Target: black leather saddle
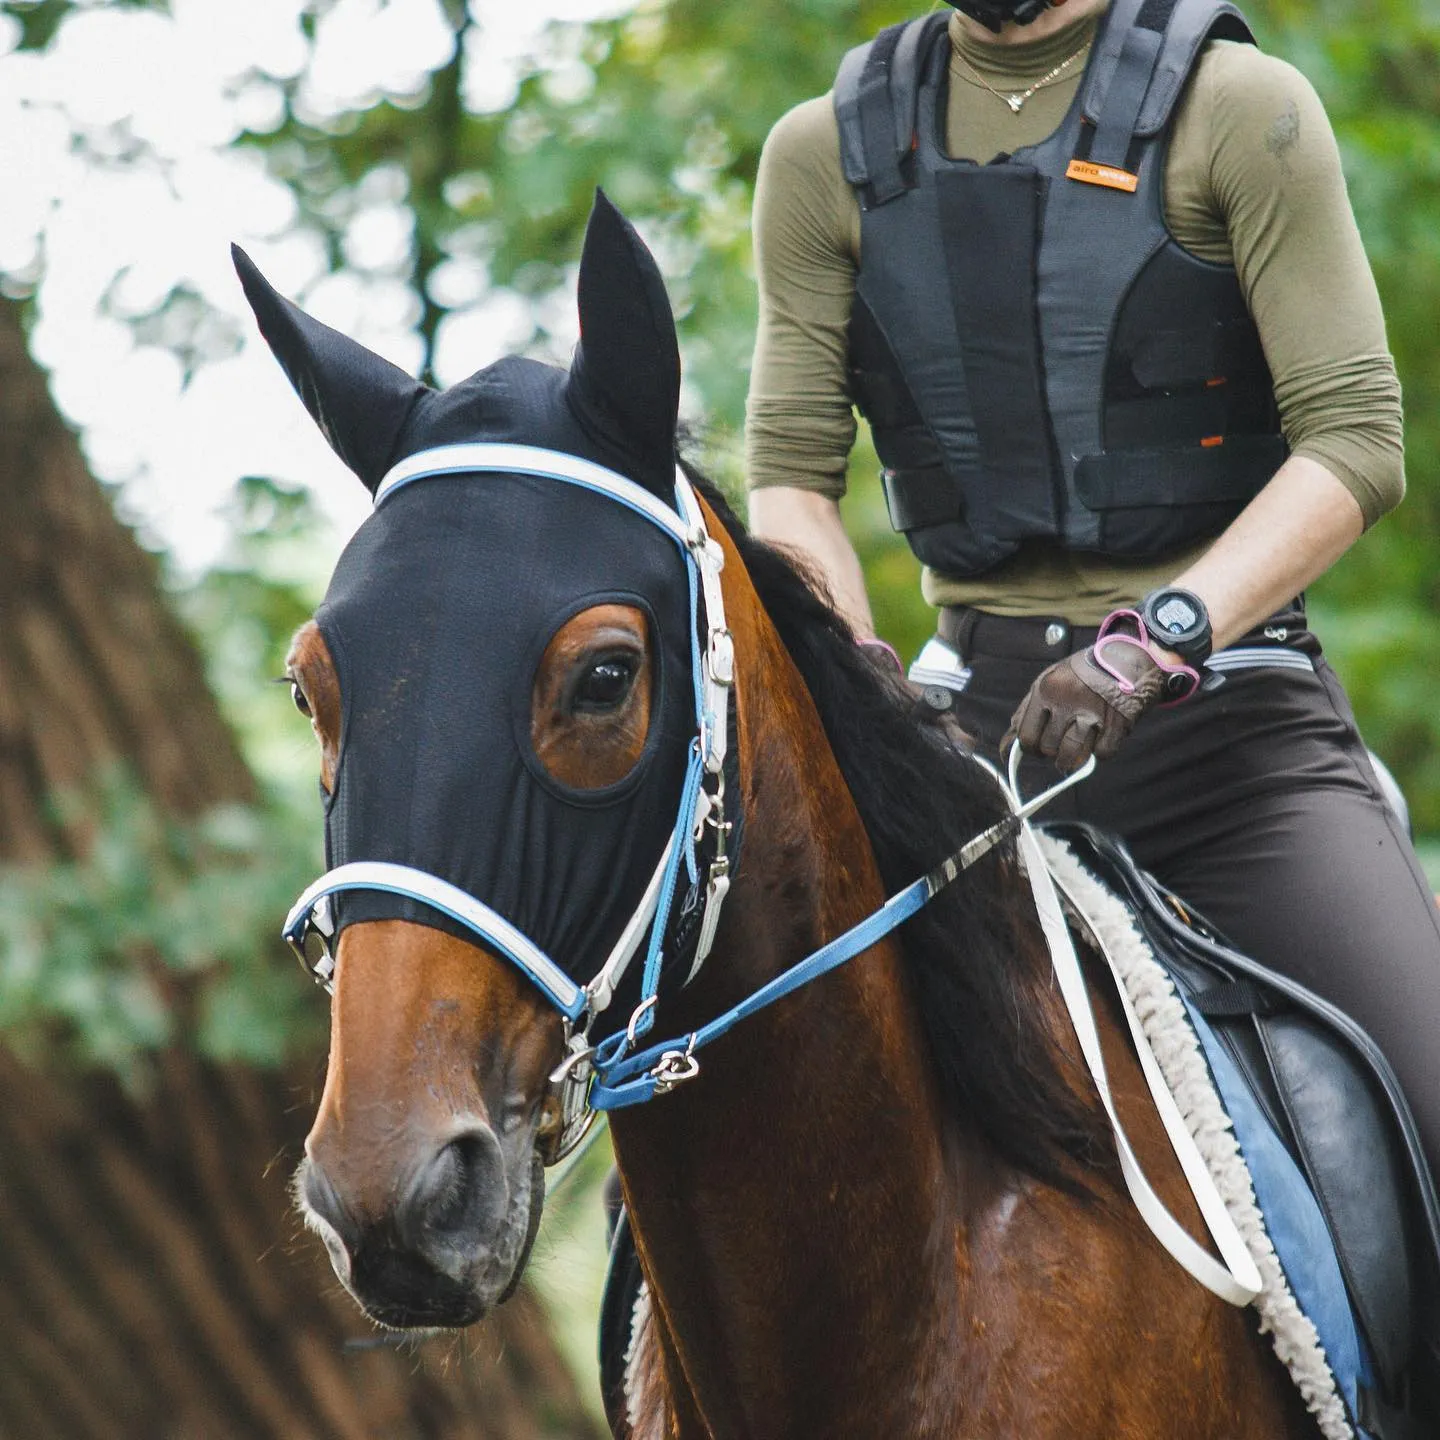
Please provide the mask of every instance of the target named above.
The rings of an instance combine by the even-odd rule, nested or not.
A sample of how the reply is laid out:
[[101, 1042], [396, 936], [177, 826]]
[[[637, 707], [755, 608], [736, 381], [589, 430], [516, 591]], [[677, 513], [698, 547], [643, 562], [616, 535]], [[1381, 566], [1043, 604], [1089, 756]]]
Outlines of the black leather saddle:
[[1126, 903], [1158, 962], [1208, 1023], [1239, 1069], [1259, 1106], [1311, 1186], [1334, 1241], [1340, 1268], [1372, 1362], [1377, 1386], [1361, 1390], [1359, 1423], [1378, 1440], [1413, 1440], [1440, 1435], [1436, 1358], [1424, 1340], [1440, 1328], [1440, 1205], [1408, 1106], [1388, 1063], [1365, 1031], [1319, 996], [1240, 953], [1190, 908], [1138, 867], [1121, 840], [1079, 822], [1055, 822], [1041, 828], [1067, 843], [1085, 867]]

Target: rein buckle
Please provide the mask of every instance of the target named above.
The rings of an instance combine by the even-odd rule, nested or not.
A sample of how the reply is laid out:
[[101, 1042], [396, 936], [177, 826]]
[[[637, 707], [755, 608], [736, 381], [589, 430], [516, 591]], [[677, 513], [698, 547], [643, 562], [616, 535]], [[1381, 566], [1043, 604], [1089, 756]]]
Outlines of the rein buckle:
[[681, 1084], [697, 1077], [700, 1072], [700, 1067], [692, 1052], [696, 1035], [692, 1034], [684, 1051], [676, 1050], [665, 1051], [650, 1074], [654, 1084], [654, 1094], [658, 1096], [667, 1094]]

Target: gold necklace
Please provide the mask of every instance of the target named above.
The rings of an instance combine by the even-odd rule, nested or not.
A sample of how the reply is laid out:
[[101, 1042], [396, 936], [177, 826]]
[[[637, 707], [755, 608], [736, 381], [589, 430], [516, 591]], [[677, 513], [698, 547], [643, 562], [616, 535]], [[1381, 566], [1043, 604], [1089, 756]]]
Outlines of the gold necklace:
[[1006, 93], [996, 89], [984, 77], [965, 57], [957, 52], [955, 56], [971, 73], [972, 77], [961, 75], [973, 84], [977, 84], [1008, 105], [1013, 112], [1018, 114], [1028, 99], [1060, 78], [1065, 70], [1089, 49], [1090, 42], [1086, 41], [1079, 49], [1048, 72], [1027, 89], [1023, 91]]

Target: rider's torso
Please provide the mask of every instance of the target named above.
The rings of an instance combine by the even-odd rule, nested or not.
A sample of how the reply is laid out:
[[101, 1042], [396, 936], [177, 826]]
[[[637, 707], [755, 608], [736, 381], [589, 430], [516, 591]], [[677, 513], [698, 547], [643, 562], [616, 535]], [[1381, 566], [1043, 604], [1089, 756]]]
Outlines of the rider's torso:
[[948, 156], [941, 132], [954, 65], [945, 24], [936, 17], [890, 30], [846, 58], [834, 90], [844, 171], [862, 201], [861, 259], [849, 331], [848, 359], [852, 391], [871, 424], [884, 469], [891, 517], [922, 561], [953, 576], [981, 575], [1031, 539], [1126, 560], [1152, 558], [1217, 534], [1268, 480], [1287, 454], [1260, 340], [1235, 271], [1192, 257], [1170, 234], [1164, 212], [1164, 162], [1174, 105], [1203, 44], [1216, 27], [1246, 34], [1237, 12], [1212, 0], [1182, 0], [1162, 30], [1126, 18], [1135, 7], [1120, 7], [1102, 24], [1077, 95], [1056, 131], [984, 166]]

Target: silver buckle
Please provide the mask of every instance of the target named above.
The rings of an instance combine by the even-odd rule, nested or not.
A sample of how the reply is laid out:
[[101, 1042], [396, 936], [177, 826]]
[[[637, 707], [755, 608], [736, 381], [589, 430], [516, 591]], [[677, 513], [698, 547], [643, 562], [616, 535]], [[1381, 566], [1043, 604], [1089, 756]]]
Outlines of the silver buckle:
[[719, 627], [708, 630], [707, 662], [711, 680], [718, 685], [726, 687], [733, 685], [734, 671], [734, 649], [732, 632], [727, 628]]
[[658, 1004], [658, 995], [651, 995], [643, 1000], [639, 1006], [633, 1012], [627, 1025], [626, 1035], [627, 1041], [627, 1049], [633, 1049], [637, 1042], [637, 1027], [643, 1016]]
[[[334, 925], [329, 896], [325, 895], [318, 900], [305, 920], [298, 937], [285, 936], [301, 966], [326, 993], [333, 995], [336, 958], [332, 948]], [[306, 949], [307, 942], [312, 934], [318, 937], [321, 949], [318, 956], [312, 960]]]
[[679, 1085], [697, 1077], [701, 1068], [693, 1053], [696, 1036], [692, 1033], [684, 1051], [672, 1050], [664, 1052], [650, 1074], [654, 1085], [654, 1094], [658, 1096], [667, 1094]]

